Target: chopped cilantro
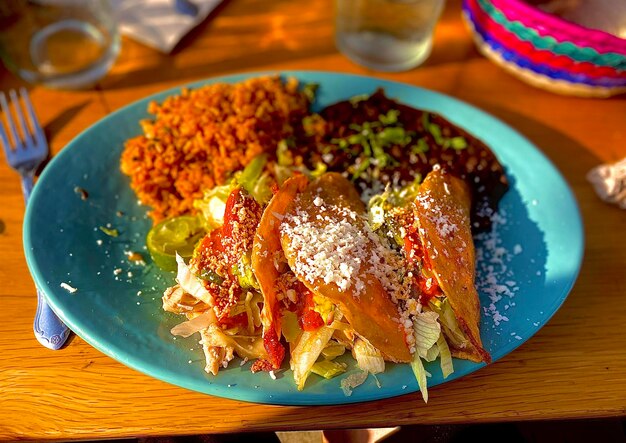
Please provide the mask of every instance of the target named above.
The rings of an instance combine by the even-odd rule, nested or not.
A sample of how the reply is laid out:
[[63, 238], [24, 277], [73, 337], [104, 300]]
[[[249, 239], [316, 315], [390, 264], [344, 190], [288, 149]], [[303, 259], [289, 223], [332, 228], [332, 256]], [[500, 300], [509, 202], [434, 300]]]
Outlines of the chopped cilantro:
[[450, 143], [450, 147], [456, 150], [462, 150], [468, 147], [467, 142], [465, 138], [461, 136], [457, 136], [450, 139], [449, 138]]
[[424, 138], [419, 138], [421, 139], [418, 139], [416, 144], [412, 145], [410, 148], [410, 152], [414, 154], [418, 154], [427, 152], [429, 150], [429, 146]]
[[359, 95], [356, 95], [350, 98], [349, 101], [353, 106], [356, 106], [359, 102], [364, 101], [366, 101], [369, 97], [369, 95], [367, 94], [363, 94]]
[[384, 125], [387, 126], [396, 124], [398, 121], [398, 117], [400, 113], [400, 111], [393, 109], [392, 109], [387, 112], [387, 114], [381, 114], [379, 117], [380, 122]]
[[438, 124], [430, 123], [428, 127], [428, 130], [431, 134], [435, 140], [436, 143], [441, 146], [445, 144], [444, 138], [442, 135], [441, 128]]

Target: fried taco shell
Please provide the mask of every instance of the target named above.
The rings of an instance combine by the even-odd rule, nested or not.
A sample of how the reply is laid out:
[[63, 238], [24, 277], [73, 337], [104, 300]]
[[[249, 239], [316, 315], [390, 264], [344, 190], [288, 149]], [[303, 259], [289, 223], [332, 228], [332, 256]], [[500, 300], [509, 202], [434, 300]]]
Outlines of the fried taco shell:
[[475, 253], [470, 224], [471, 192], [465, 182], [447, 173], [442, 169], [436, 169], [429, 173], [420, 187], [415, 203], [414, 215], [426, 259], [430, 261], [430, 265], [438, 284], [449, 303], [457, 322], [467, 339], [466, 345], [462, 348], [452, 346], [452, 354], [456, 357], [473, 361], [489, 363], [491, 359], [490, 355], [483, 347], [479, 331], [480, 311], [479, 298], [475, 286]]
[[[385, 359], [396, 362], [411, 362], [411, 355], [397, 307], [375, 271], [376, 264], [372, 262], [370, 253], [375, 249], [374, 241], [366, 231], [366, 221], [361, 217], [351, 218], [352, 214], [363, 214], [365, 209], [358, 193], [351, 182], [338, 173], [327, 173], [310, 183], [287, 210], [283, 222], [287, 229], [281, 229], [281, 242], [289, 265], [296, 275], [313, 293], [327, 298], [337, 305], [356, 333], [367, 340], [382, 353]], [[360, 238], [362, 248], [358, 257], [355, 249], [346, 248], [343, 256], [331, 257], [332, 263], [356, 262], [361, 263], [357, 275], [353, 275], [341, 284], [316, 276], [306, 275], [302, 270], [326, 265], [321, 260], [311, 258], [318, 253], [326, 254], [328, 250], [313, 236], [307, 241], [310, 254], [306, 254], [290, 234], [301, 223], [303, 216], [310, 224], [312, 232], [322, 232], [332, 226], [345, 222], [347, 218], [353, 228], [352, 238]], [[336, 240], [350, 242], [351, 238], [340, 238]]]

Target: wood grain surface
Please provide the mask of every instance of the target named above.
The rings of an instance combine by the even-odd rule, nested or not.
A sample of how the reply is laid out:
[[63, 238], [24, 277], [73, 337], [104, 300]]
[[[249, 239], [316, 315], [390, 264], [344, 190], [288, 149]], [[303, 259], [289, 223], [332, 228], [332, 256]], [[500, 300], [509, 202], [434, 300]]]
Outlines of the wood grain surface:
[[[424, 405], [419, 394], [356, 405], [325, 407], [288, 407], [266, 406], [216, 398], [178, 388], [136, 372], [100, 353], [77, 337], [61, 351], [50, 351], [40, 346], [31, 333], [36, 294], [23, 256], [21, 228], [24, 208], [17, 175], [0, 161], [0, 218], [4, 227], [0, 237], [0, 440], [75, 439], [233, 432], [237, 431], [314, 429], [417, 424], [470, 423], [511, 420], [556, 419], [626, 416], [626, 211], [601, 203], [585, 179], [585, 173], [596, 164], [626, 157], [626, 97], [598, 100], [573, 98], [550, 94], [520, 82], [478, 54], [461, 19], [460, 0], [450, 1], [437, 28], [433, 55], [422, 67], [405, 73], [381, 75], [359, 67], [337, 52], [333, 40], [332, 4], [330, 0], [289, 1], [235, 0], [225, 1], [212, 16], [186, 37], [169, 57], [125, 38], [122, 53], [110, 74], [93, 89], [79, 92], [58, 91], [27, 85], [55, 155], [76, 135], [105, 115], [137, 99], [166, 88], [207, 77], [252, 70], [313, 69], [374, 75], [440, 91], [482, 108], [511, 125], [535, 143], [558, 167], [576, 193], [585, 223], [586, 245], [584, 262], [579, 279], [562, 308], [529, 342], [499, 361], [467, 377], [431, 389], [429, 403]], [[0, 69], [0, 90], [22, 85], [14, 76]]]

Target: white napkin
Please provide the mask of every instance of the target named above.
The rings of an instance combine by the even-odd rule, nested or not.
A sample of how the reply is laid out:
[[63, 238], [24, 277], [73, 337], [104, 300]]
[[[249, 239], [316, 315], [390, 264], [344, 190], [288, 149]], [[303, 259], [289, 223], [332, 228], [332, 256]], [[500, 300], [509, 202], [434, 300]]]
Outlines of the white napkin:
[[166, 53], [171, 52], [178, 42], [192, 29], [205, 19], [212, 10], [220, 4], [222, 0], [192, 0], [198, 8], [198, 13], [195, 17], [177, 10], [175, 0], [110, 0], [111, 4], [116, 15], [121, 33]]
[[596, 192], [601, 199], [610, 203], [617, 204], [621, 209], [626, 209], [626, 158], [612, 164], [603, 164], [594, 168], [587, 174], [587, 178], [592, 184]]

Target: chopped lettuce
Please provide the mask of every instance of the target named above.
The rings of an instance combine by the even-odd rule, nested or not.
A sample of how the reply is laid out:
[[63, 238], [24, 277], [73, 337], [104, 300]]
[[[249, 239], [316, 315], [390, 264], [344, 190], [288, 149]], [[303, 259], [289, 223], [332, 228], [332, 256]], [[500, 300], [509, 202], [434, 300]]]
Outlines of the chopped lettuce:
[[461, 349], [465, 348], [468, 344], [468, 340], [459, 326], [455, 315], [451, 306], [446, 298], [442, 300], [434, 300], [429, 303], [429, 305], [435, 312], [439, 313], [440, 321], [444, 334], [454, 348]]
[[200, 210], [207, 232], [222, 226], [224, 222], [224, 216], [227, 198], [236, 186], [232, 181], [230, 183], [212, 188], [206, 191], [201, 199], [197, 199], [193, 203], [194, 208]]
[[347, 347], [343, 344], [332, 341], [322, 350], [322, 356], [328, 360], [332, 360], [344, 354]]
[[318, 89], [319, 89], [319, 84], [317, 83], [306, 83], [302, 88], [302, 92], [303, 94], [309, 101], [311, 103], [315, 102]]
[[385, 368], [385, 363], [380, 351], [373, 346], [366, 340], [359, 337], [357, 337], [354, 343], [352, 351], [354, 357], [357, 361], [358, 368], [370, 373], [375, 374], [384, 372]]
[[303, 331], [292, 351], [291, 360], [291, 368], [293, 372], [296, 385], [298, 390], [303, 390], [304, 386], [312, 367], [321, 353], [323, 349], [332, 337], [335, 329], [323, 326], [314, 331]]
[[264, 174], [264, 170], [267, 163], [268, 158], [267, 154], [262, 154], [257, 156], [241, 171], [234, 175], [234, 182], [244, 188], [260, 205], [268, 202], [272, 195], [270, 187], [270, 178], [268, 174]]
[[[431, 362], [435, 360], [439, 357], [440, 351], [439, 347], [436, 343], [427, 351], [425, 356], [421, 357], [426, 361]], [[440, 336], [441, 338], [441, 333]]]
[[231, 307], [229, 314], [232, 317], [245, 313], [247, 317], [248, 332], [252, 334], [256, 328], [261, 326], [261, 306], [263, 302], [263, 297], [259, 292], [253, 291], [247, 291], [245, 294], [245, 298], [240, 299], [238, 303]]
[[440, 363], [444, 379], [454, 372], [453, 364], [452, 359], [451, 353], [443, 333], [442, 333], [439, 338], [437, 342], [437, 347], [439, 351], [440, 359]]
[[[436, 312], [430, 311], [426, 311], [414, 317], [414, 328], [416, 344], [416, 350], [411, 363], [411, 367], [415, 375], [419, 387], [425, 402], [428, 402], [427, 379], [430, 375], [423, 366], [422, 359], [428, 362], [434, 361], [438, 356], [442, 356], [442, 371], [446, 371], [451, 368], [452, 363], [449, 350], [442, 335], [441, 326], [438, 321], [439, 316]], [[445, 370], [444, 367], [444, 358], [449, 357], [445, 362]], [[450, 374], [444, 372], [445, 377]], [[447, 356], [442, 354], [442, 350], [445, 355], [447, 350]]]
[[353, 389], [359, 386], [365, 382], [369, 374], [367, 371], [361, 371], [356, 373], [348, 375], [348, 376], [341, 380], [340, 384], [345, 396], [351, 396]]
[[256, 157], [241, 171], [235, 173], [233, 177], [228, 183], [214, 187], [206, 191], [201, 199], [197, 199], [193, 203], [194, 208], [199, 210], [203, 218], [206, 229], [210, 231], [223, 225], [227, 198], [236, 187], [241, 186], [262, 205], [271, 199], [272, 193], [270, 188], [271, 178], [264, 170], [267, 160], [267, 154], [261, 154]]
[[211, 308], [209, 310], [193, 318], [175, 326], [170, 331], [172, 335], [176, 335], [184, 337], [188, 337], [201, 330], [208, 328], [212, 324], [217, 322], [217, 317]]
[[417, 315], [414, 320], [414, 327], [416, 343], [416, 352], [422, 358], [426, 359], [429, 350], [436, 344], [441, 332], [441, 327], [438, 321], [438, 314], [432, 311], [428, 311]]
[[346, 371], [347, 364], [328, 360], [322, 360], [315, 363], [311, 368], [311, 372], [312, 372], [327, 379], [330, 379]]
[[420, 357], [418, 353], [416, 352], [411, 363], [411, 367], [413, 371], [415, 376], [421, 393], [425, 402], [428, 403], [427, 379], [430, 375], [425, 369]]
[[204, 286], [199, 278], [192, 274], [190, 269], [180, 255], [176, 254], [176, 261], [178, 265], [178, 270], [176, 280], [182, 289], [193, 297], [202, 301], [208, 305], [213, 307], [214, 301], [213, 297]]
[[239, 356], [249, 359], [267, 358], [267, 354], [264, 347], [262, 338], [260, 336], [230, 335], [225, 334], [219, 326], [214, 324], [208, 327], [207, 333], [203, 336], [204, 344], [208, 346], [214, 346], [226, 348], [233, 348]]
[[402, 237], [400, 233], [400, 228], [394, 220], [393, 212], [401, 210], [405, 208], [415, 200], [422, 180], [421, 175], [417, 175], [413, 181], [404, 187], [395, 189], [388, 185], [383, 193], [372, 196], [368, 203], [368, 221], [372, 230], [376, 231], [385, 226], [398, 244], [402, 244]]

